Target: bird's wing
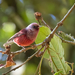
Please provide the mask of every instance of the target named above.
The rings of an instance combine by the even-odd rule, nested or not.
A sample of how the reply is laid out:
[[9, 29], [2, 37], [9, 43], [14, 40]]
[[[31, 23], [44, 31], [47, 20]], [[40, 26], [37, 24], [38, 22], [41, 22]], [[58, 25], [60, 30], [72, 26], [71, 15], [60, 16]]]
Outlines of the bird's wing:
[[26, 34], [26, 31], [24, 29], [20, 31], [13, 35], [7, 42], [3, 44], [4, 47], [12, 44], [13, 43], [13, 39]]
[[19, 32], [15, 34], [8, 40], [8, 42], [12, 40], [17, 37], [22, 36], [20, 35], [25, 35], [27, 33]]

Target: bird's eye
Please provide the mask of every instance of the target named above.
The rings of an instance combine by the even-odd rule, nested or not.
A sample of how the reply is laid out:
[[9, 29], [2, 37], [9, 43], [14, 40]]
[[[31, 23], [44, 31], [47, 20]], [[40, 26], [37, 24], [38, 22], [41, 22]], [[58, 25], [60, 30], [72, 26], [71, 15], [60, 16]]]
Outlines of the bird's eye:
[[38, 30], [39, 28], [38, 27], [40, 26], [33, 26], [34, 29]]
[[33, 28], [36, 28], [36, 26], [33, 26]]

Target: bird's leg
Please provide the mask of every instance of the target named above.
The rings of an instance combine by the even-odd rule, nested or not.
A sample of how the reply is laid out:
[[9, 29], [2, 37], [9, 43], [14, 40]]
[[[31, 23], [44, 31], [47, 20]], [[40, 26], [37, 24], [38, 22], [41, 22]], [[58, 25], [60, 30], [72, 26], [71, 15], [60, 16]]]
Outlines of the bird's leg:
[[25, 49], [25, 46], [20, 46], [24, 49]]
[[18, 46], [23, 48], [24, 50], [25, 48], [25, 46], [18, 45]]
[[[19, 46], [23, 48], [21, 49], [25, 49], [25, 46]], [[25, 50], [24, 53], [26, 52]]]

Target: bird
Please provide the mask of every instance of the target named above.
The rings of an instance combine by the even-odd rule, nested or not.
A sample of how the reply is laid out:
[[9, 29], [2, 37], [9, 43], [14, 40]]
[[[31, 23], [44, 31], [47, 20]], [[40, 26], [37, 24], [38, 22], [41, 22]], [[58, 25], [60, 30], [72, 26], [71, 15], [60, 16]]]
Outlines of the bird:
[[36, 39], [37, 35], [38, 35], [39, 29], [40, 28], [39, 24], [35, 23], [32, 23], [25, 28], [21, 30], [15, 34], [10, 38], [8, 39], [6, 43], [3, 44], [4, 47], [11, 45], [14, 43], [18, 45], [19, 46], [23, 47], [31, 45]]

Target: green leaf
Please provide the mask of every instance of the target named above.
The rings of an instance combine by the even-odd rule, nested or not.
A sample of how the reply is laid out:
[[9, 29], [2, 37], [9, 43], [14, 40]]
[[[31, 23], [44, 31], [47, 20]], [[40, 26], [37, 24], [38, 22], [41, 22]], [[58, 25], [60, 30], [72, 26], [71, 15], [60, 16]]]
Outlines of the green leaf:
[[35, 41], [37, 44], [43, 42], [47, 36], [51, 33], [50, 29], [44, 26], [42, 26], [39, 31], [37, 38]]
[[[62, 42], [60, 38], [58, 36], [54, 35], [53, 39], [52, 37], [49, 47], [51, 47], [47, 50], [46, 51], [44, 55], [44, 59], [45, 58], [50, 60], [49, 63], [50, 66], [54, 72], [63, 71], [58, 75], [67, 74], [68, 74], [70, 69], [71, 69], [69, 65], [65, 62], [64, 55], [64, 50], [62, 46]], [[42, 28], [41, 26], [39, 33], [35, 42], [38, 44], [39, 43], [43, 42], [47, 36], [51, 33], [50, 29], [44, 26]]]
[[67, 34], [61, 31], [60, 32], [59, 30], [58, 35], [61, 36], [64, 40], [73, 41], [75, 42], [75, 40], [73, 36], [70, 35], [72, 34]]
[[59, 75], [59, 73], [63, 72], [61, 71], [56, 72], [54, 75]]

